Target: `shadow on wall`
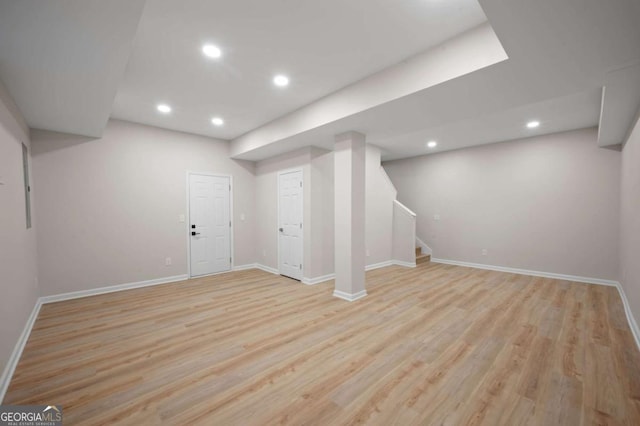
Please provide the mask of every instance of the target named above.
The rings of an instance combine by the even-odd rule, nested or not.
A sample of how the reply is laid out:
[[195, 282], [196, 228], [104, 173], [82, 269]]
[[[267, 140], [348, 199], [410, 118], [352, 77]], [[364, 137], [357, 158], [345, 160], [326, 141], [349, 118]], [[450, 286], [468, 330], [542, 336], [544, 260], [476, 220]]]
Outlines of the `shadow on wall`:
[[33, 157], [55, 151], [71, 147], [85, 143], [99, 140], [100, 138], [82, 136], [34, 129], [31, 134], [39, 133], [46, 136], [47, 143], [43, 143], [33, 144], [31, 151]]
[[255, 163], [251, 161], [247, 160], [238, 160], [230, 158], [231, 160], [239, 166], [243, 168], [247, 171], [253, 175], [255, 175]]

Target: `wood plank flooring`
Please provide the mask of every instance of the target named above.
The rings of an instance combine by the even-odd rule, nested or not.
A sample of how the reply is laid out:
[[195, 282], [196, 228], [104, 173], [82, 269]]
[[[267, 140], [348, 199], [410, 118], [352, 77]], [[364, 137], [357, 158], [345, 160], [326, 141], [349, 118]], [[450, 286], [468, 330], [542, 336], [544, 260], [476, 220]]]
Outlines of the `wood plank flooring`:
[[140, 424], [221, 425], [307, 424], [331, 425], [362, 424], [388, 425], [435, 424], [543, 425], [640, 424], [640, 355], [627, 324], [621, 300], [615, 288], [430, 263], [426, 262], [415, 268], [389, 267], [366, 273], [368, 297], [351, 303], [332, 297], [333, 282], [311, 286], [256, 270], [229, 273], [212, 277], [44, 305], [10, 385], [4, 404], [63, 404], [65, 424]]

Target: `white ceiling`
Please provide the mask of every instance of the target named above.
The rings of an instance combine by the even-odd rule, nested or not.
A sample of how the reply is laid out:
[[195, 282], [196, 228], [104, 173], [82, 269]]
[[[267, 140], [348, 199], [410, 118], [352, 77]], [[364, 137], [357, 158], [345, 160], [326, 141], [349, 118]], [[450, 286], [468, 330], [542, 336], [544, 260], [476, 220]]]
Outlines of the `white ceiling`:
[[[596, 125], [600, 125], [601, 145], [620, 143], [640, 105], [640, 83], [634, 72], [640, 62], [640, 0], [394, 0], [245, 0], [239, 1], [103, 0], [0, 0], [0, 76], [31, 127], [99, 137], [109, 116], [117, 118], [230, 140], [234, 158], [257, 160], [311, 144], [331, 148], [334, 134], [353, 129], [366, 134], [368, 142], [382, 146], [386, 160], [423, 154], [425, 140], [438, 139], [438, 151]], [[466, 29], [487, 27], [486, 40], [473, 36], [478, 48], [458, 41]], [[203, 43], [215, 43], [224, 51], [221, 60], [206, 59], [200, 50]], [[274, 88], [270, 80], [275, 73], [289, 74], [292, 84], [285, 89]], [[159, 115], [154, 108], [159, 101], [173, 106], [171, 115]], [[217, 129], [209, 121], [214, 114], [227, 120], [225, 126]], [[536, 117], [543, 124], [532, 132], [523, 123]], [[429, 84], [408, 84], [422, 79]]]
[[[116, 118], [226, 139], [232, 139], [343, 87], [438, 44], [455, 35], [485, 22], [486, 18], [476, 0], [348, 0], [245, 0], [237, 1], [185, 0], [147, 0], [134, 42], [134, 49], [114, 103], [112, 116]], [[200, 49], [207, 42], [222, 48], [223, 56], [215, 60], [204, 57]], [[270, 80], [279, 73], [288, 75], [292, 83], [285, 89], [275, 87]], [[170, 103], [174, 111], [168, 116], [159, 115], [154, 107], [160, 102]], [[213, 127], [209, 121], [214, 115], [225, 119], [224, 127]]]
[[[624, 113], [624, 120], [608, 120], [609, 125], [594, 117], [594, 111], [600, 111], [601, 103], [599, 93], [614, 71], [640, 61], [640, 3], [635, 0], [617, 0], [613, 2], [602, 2], [598, 0], [522, 0], [518, 1], [480, 0], [482, 7], [508, 55], [509, 59], [407, 95], [327, 123], [324, 118], [331, 115], [331, 111], [314, 108], [318, 103], [295, 112], [296, 116], [305, 118], [306, 126], [288, 134], [280, 130], [290, 128], [289, 117], [285, 116], [231, 142], [235, 158], [258, 160], [309, 144], [329, 148], [333, 147], [333, 135], [353, 129], [367, 135], [367, 142], [385, 147], [385, 159], [416, 156], [416, 147], [441, 134], [446, 143], [441, 143], [439, 150], [503, 141], [506, 133], [517, 137], [538, 135], [576, 128], [577, 123], [583, 123], [585, 127], [596, 125], [618, 126], [625, 132], [640, 107], [640, 99], [621, 95], [635, 92], [636, 88], [625, 83], [625, 79], [615, 79], [619, 85], [604, 101], [612, 105], [602, 109]], [[509, 129], [529, 119], [518, 115], [523, 110], [532, 115], [531, 119], [554, 112], [553, 123], [545, 123], [533, 132], [519, 133]], [[490, 118], [493, 125], [482, 125], [481, 121]], [[261, 143], [245, 144], [250, 139], [260, 139]]]
[[0, 77], [21, 111], [29, 127], [90, 136], [100, 136], [110, 116], [112, 103], [131, 51], [131, 44], [145, 0], [83, 0], [61, 1], [21, 0], [0, 0]]
[[[601, 89], [593, 89], [588, 91], [538, 102], [488, 114], [484, 114], [468, 119], [436, 126], [406, 134], [396, 134], [385, 139], [381, 138], [374, 142], [383, 149], [383, 159], [390, 160], [463, 148], [476, 145], [521, 139], [541, 134], [553, 133], [596, 126], [598, 123], [600, 111]], [[525, 124], [532, 120], [540, 121], [540, 128], [529, 129]], [[438, 144], [436, 148], [431, 149], [426, 146], [426, 141], [435, 140]]]

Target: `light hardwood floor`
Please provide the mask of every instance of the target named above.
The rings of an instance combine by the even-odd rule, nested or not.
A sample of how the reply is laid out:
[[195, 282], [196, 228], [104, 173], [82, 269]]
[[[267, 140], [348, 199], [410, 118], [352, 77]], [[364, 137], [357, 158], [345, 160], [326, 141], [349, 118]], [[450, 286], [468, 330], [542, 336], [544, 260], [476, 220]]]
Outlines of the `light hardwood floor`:
[[367, 273], [367, 298], [350, 303], [331, 296], [333, 282], [310, 286], [256, 270], [237, 272], [201, 279], [44, 305], [11, 383], [5, 404], [63, 404], [66, 424], [179, 424], [183, 425], [342, 424], [534, 424], [541, 425], [640, 424], [640, 356], [626, 321], [623, 306], [615, 288], [427, 263], [414, 268], [390, 267]]

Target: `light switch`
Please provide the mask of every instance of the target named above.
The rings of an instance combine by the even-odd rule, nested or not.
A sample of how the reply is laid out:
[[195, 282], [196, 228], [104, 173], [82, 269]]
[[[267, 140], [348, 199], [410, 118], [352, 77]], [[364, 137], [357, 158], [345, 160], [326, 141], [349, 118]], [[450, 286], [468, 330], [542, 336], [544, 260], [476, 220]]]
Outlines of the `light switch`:
[[179, 217], [179, 223], [184, 223], [185, 221], [185, 216], [184, 214], [180, 214]]
[[241, 221], [244, 221], [245, 219], [245, 214], [243, 213], [241, 213], [240, 218]]

